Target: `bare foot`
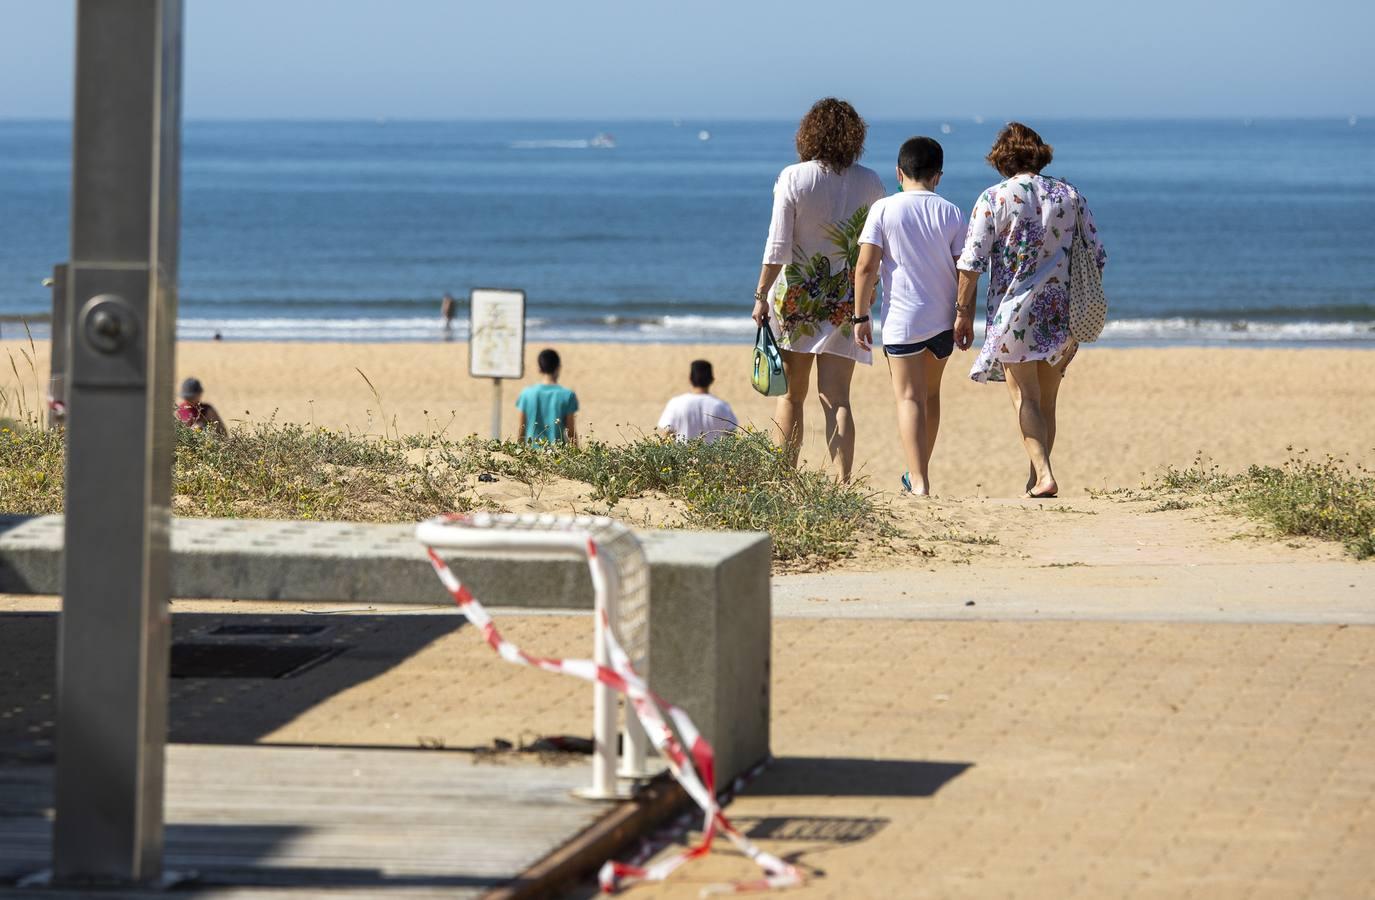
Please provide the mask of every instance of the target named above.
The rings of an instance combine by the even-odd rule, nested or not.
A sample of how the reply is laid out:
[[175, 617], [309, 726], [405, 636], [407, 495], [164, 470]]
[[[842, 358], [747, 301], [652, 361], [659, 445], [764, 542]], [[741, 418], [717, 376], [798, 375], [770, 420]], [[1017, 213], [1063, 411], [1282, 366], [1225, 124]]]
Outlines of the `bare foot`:
[[1026, 499], [1046, 499], [1056, 497], [1058, 490], [1058, 486], [1053, 478], [1049, 477], [1037, 482], [1028, 489], [1024, 496]]

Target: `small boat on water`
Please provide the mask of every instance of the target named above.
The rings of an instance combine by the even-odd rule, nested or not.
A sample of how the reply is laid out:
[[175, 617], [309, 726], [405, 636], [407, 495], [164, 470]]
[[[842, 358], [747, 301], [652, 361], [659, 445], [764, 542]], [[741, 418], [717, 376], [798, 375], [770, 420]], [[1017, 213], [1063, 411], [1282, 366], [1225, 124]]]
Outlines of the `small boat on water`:
[[613, 134], [602, 132], [594, 136], [589, 143], [589, 147], [609, 149], [617, 147]]

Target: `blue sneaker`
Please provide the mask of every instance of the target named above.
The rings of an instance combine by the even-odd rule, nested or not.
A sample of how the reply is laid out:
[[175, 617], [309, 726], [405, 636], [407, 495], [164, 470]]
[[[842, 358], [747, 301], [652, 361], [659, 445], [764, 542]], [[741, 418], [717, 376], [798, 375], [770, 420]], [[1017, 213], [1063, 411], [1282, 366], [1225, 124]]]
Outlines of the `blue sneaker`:
[[908, 472], [904, 472], [900, 479], [901, 486], [904, 493], [912, 493], [912, 488]]

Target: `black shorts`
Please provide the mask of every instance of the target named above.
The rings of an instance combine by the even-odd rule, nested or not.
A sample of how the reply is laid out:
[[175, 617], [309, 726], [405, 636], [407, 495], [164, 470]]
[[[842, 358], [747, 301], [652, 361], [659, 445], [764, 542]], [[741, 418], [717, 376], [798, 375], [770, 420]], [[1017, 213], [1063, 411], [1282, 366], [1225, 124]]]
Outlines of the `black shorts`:
[[897, 358], [913, 356], [927, 349], [938, 359], [947, 359], [954, 351], [954, 336], [952, 328], [921, 342], [906, 344], [884, 344], [883, 349], [884, 354], [891, 358]]

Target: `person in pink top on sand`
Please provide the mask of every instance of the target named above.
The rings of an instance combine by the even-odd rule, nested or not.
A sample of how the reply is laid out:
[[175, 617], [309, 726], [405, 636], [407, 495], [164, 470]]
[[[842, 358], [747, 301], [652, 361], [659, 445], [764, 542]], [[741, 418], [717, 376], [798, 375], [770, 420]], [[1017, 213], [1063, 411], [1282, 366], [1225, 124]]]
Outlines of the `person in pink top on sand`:
[[175, 411], [176, 418], [180, 424], [198, 431], [212, 431], [222, 437], [227, 436], [227, 429], [221, 417], [211, 404], [203, 402], [204, 387], [198, 378], [191, 377], [183, 381], [179, 393], [179, 398]]

